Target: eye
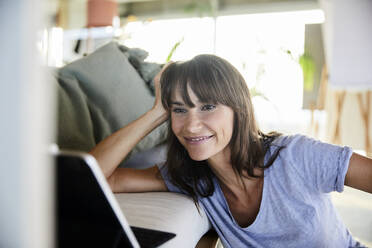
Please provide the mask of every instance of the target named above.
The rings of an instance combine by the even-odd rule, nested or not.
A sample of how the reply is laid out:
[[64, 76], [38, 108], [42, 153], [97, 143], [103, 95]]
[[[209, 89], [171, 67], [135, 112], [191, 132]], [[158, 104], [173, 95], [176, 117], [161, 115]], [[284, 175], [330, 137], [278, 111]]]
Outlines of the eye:
[[216, 105], [210, 104], [205, 104], [207, 105], [203, 105], [201, 108], [202, 111], [211, 111], [215, 109], [216, 107]]
[[173, 108], [172, 112], [177, 113], [175, 114], [186, 113], [186, 109], [180, 108]]

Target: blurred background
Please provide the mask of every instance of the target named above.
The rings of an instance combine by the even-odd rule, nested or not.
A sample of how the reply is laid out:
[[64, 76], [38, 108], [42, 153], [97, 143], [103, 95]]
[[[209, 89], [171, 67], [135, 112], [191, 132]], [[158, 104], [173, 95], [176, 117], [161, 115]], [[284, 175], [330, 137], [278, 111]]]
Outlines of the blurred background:
[[[0, 247], [52, 247], [54, 242], [52, 225], [53, 205], [52, 179], [47, 153], [49, 145], [55, 142], [55, 94], [44, 73], [44, 67], [60, 68], [90, 54], [100, 47], [112, 41], [116, 41], [130, 48], [139, 48], [149, 52], [146, 61], [159, 63], [189, 59], [198, 54], [205, 53], [215, 54], [228, 60], [241, 72], [251, 90], [257, 119], [262, 130], [267, 132], [275, 130], [286, 134], [301, 133], [331, 143], [350, 146], [357, 152], [366, 155], [371, 155], [370, 137], [370, 92], [372, 85], [372, 35], [370, 31], [372, 20], [372, 1], [365, 0], [181, 0], [14, 0], [0, 2], [2, 39], [0, 46], [2, 56], [0, 70], [1, 76], [0, 105], [2, 117], [0, 124], [3, 131], [0, 147], [1, 157], [0, 204]], [[334, 201], [342, 217], [353, 234], [363, 242], [372, 246], [372, 196], [346, 187], [344, 194], [333, 194]]]

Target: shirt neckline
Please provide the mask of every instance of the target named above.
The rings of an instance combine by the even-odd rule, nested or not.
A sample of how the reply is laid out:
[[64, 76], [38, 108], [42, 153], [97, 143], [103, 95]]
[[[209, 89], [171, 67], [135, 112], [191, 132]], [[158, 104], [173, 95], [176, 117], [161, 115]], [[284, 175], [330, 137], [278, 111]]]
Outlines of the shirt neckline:
[[253, 229], [257, 224], [260, 221], [263, 210], [265, 208], [266, 204], [266, 181], [265, 179], [266, 175], [265, 170], [264, 171], [263, 186], [261, 199], [259, 211], [253, 223], [245, 227], [241, 227], [236, 221], [230, 210], [230, 208], [220, 186], [216, 177], [214, 177], [214, 182], [218, 191], [222, 198], [223, 203], [223, 207], [228, 210], [227, 211], [232, 222], [236, 227], [240, 229], [245, 230]]

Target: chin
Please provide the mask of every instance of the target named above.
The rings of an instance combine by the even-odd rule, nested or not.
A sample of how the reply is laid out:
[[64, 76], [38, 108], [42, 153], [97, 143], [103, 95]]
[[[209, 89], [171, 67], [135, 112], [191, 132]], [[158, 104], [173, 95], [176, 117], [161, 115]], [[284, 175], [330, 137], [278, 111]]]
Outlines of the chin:
[[190, 158], [195, 161], [201, 161], [206, 160], [210, 157], [204, 154], [197, 154], [188, 152]]

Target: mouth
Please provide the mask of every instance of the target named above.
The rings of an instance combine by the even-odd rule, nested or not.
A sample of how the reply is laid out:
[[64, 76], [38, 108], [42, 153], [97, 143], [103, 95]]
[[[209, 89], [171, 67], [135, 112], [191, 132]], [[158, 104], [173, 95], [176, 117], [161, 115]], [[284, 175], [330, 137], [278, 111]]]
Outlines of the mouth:
[[213, 135], [209, 135], [211, 136], [205, 136], [189, 137], [184, 137], [185, 141], [189, 144], [196, 145], [204, 143], [211, 139], [211, 138], [215, 136]]

